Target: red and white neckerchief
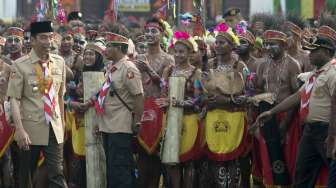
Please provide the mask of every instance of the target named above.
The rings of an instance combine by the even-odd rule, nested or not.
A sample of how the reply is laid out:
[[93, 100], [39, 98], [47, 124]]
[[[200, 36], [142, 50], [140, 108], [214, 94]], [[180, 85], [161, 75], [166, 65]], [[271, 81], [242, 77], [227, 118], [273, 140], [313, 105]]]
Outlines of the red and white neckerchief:
[[[314, 72], [314, 74], [310, 76], [308, 81], [303, 88], [300, 93], [301, 100], [300, 111], [300, 122], [303, 123], [308, 115], [309, 111], [309, 107], [310, 97], [315, 84], [315, 82], [317, 78], [324, 70], [325, 69], [321, 69]], [[330, 63], [331, 65], [335, 65], [336, 64], [336, 60], [334, 58]]]
[[107, 78], [103, 85], [99, 91], [98, 97], [96, 101], [95, 102], [95, 109], [97, 114], [100, 115], [104, 113], [104, 107], [103, 109], [104, 101], [105, 99], [112, 82], [112, 74], [117, 68], [113, 66], [109, 72], [107, 76]]
[[[45, 89], [42, 99], [44, 103], [44, 111], [46, 120], [48, 125], [49, 125], [52, 119], [53, 113], [55, 110], [56, 104], [56, 100], [55, 95], [56, 97], [55, 87], [54, 89], [53, 84], [52, 79], [50, 84], [48, 84], [48, 88]], [[41, 67], [42, 65], [42, 70], [44, 75], [44, 79], [48, 79], [49, 73], [49, 71], [48, 62], [44, 62], [40, 61]]]

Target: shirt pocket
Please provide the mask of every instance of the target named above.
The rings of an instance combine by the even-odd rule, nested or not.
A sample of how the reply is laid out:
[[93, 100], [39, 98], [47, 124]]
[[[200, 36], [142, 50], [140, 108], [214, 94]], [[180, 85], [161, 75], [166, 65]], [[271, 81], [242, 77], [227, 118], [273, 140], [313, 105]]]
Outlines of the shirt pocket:
[[25, 87], [25, 92], [27, 96], [38, 97], [36, 96], [41, 96], [40, 90], [38, 82], [37, 76], [33, 75], [29, 75], [28, 77], [27, 84]]
[[36, 112], [32, 112], [25, 110], [23, 110], [21, 114], [21, 117], [22, 121], [26, 121], [37, 122], [41, 121], [41, 118], [43, 119], [43, 116], [41, 117], [41, 114]]
[[326, 86], [327, 86], [327, 82], [328, 78], [324, 75], [319, 76], [316, 80], [315, 87], [314, 85], [313, 93], [312, 95], [317, 98], [320, 98], [325, 97], [326, 93], [325, 89], [327, 89]]
[[63, 78], [61, 72], [55, 72], [57, 73], [52, 73], [53, 82], [53, 86], [57, 94], [58, 93], [60, 89], [60, 85], [61, 86], [63, 82]]

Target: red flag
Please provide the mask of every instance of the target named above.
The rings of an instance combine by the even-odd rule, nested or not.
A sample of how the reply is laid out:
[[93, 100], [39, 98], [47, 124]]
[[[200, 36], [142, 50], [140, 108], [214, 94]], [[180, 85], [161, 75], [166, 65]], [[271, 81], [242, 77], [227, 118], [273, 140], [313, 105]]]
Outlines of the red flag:
[[10, 127], [6, 119], [5, 113], [1, 113], [0, 116], [0, 159], [12, 141], [12, 139], [14, 135], [14, 128]]

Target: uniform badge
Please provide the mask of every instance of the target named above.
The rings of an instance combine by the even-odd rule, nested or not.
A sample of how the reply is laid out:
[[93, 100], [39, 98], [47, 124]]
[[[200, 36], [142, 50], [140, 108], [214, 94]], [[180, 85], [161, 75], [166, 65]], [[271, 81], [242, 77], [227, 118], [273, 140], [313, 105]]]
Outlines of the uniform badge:
[[127, 78], [129, 79], [133, 79], [134, 77], [134, 72], [130, 71], [128, 71], [127, 74]]
[[39, 91], [39, 88], [36, 86], [34, 86], [32, 90], [33, 90], [33, 93], [35, 93]]
[[31, 73], [32, 76], [36, 76], [36, 70], [34, 68]]
[[17, 78], [17, 74], [14, 70], [12, 73], [11, 71], [10, 78], [12, 79], [16, 79]]
[[275, 161], [274, 161], [272, 165], [273, 172], [275, 172], [277, 174], [281, 174], [285, 172], [285, 165], [283, 161], [279, 160]]
[[110, 64], [110, 66], [108, 68], [112, 74], [114, 72], [118, 69], [116, 67]]
[[321, 95], [321, 91], [320, 88], [316, 88], [314, 92], [315, 96], [320, 96]]
[[32, 81], [31, 86], [32, 84], [32, 89], [33, 93], [37, 93], [39, 90], [38, 84], [37, 81]]

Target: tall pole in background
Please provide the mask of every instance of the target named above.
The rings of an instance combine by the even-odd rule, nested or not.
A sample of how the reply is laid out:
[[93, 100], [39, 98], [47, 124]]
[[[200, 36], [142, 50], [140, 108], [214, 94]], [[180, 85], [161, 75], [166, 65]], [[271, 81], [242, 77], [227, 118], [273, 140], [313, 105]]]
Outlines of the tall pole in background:
[[180, 16], [182, 8], [182, 0], [177, 0], [176, 4], [177, 8], [176, 15], [177, 16], [176, 21], [177, 21], [176, 25], [179, 29], [180, 26], [180, 22], [181, 20]]
[[221, 13], [222, 15], [227, 8], [227, 0], [222, 0], [222, 11]]

